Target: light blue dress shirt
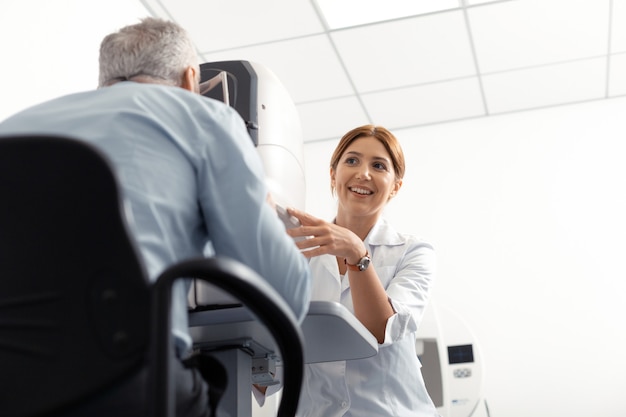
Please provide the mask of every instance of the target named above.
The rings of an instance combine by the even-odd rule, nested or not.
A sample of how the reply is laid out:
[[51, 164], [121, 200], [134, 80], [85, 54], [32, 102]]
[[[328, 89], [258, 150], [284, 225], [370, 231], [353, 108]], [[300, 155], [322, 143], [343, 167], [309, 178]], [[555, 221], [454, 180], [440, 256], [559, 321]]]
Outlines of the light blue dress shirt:
[[[122, 82], [110, 87], [66, 96], [32, 107], [0, 123], [0, 135], [39, 133], [69, 136], [92, 143], [107, 154], [116, 169], [131, 218], [131, 224], [149, 275], [153, 279], [169, 265], [183, 259], [214, 254], [230, 257], [249, 266], [267, 280], [285, 300], [300, 321], [307, 312], [310, 294], [310, 274], [307, 262], [284, 231], [284, 227], [266, 201], [266, 189], [261, 161], [240, 117], [233, 109], [221, 103], [176, 87], [128, 82]], [[179, 349], [188, 349], [192, 343], [187, 328], [187, 285], [181, 282], [174, 288], [173, 323]]]
[[[365, 416], [388, 417], [436, 417], [438, 413], [426, 390], [415, 348], [416, 332], [423, 316], [436, 268], [435, 254], [431, 245], [411, 235], [398, 233], [382, 218], [371, 230], [364, 242], [372, 260], [373, 265], [385, 289], [395, 313], [387, 322], [384, 341], [379, 346], [378, 354], [370, 358], [325, 363], [307, 364], [297, 417], [358, 417]], [[312, 299], [339, 302], [354, 314], [349, 278], [340, 276], [335, 256], [323, 255], [310, 260], [313, 277]]]

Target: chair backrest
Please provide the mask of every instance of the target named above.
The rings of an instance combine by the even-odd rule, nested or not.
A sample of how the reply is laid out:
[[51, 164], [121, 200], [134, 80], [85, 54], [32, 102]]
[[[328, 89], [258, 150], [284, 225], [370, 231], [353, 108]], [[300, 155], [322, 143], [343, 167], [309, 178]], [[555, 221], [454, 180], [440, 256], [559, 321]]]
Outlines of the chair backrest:
[[243, 302], [271, 332], [282, 354], [285, 386], [278, 417], [292, 417], [296, 412], [303, 374], [303, 338], [296, 319], [286, 303], [274, 289], [255, 272], [232, 259], [191, 259], [170, 266], [150, 286], [128, 227], [116, 177], [105, 156], [91, 145], [74, 139], [48, 136], [0, 137], [0, 417], [33, 417], [53, 414], [106, 389], [147, 365], [152, 385], [148, 388], [149, 416], [168, 416], [173, 414], [173, 383], [169, 376], [169, 353], [172, 348], [170, 306], [172, 285], [178, 279], [195, 278], [215, 285]]
[[127, 230], [117, 182], [105, 158], [89, 144], [68, 138], [35, 136], [31, 137], [0, 137], [0, 414], [4, 417], [33, 416], [66, 406], [103, 389], [143, 366], [149, 335], [150, 296], [145, 274]]

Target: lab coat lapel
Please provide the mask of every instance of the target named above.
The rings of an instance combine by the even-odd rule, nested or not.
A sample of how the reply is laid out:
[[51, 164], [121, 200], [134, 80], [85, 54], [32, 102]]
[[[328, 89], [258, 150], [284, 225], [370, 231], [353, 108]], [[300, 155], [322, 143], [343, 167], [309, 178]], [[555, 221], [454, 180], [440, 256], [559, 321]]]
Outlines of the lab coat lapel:
[[384, 246], [395, 246], [405, 244], [405, 239], [387, 223], [386, 219], [381, 219], [374, 225], [364, 242], [371, 247]]
[[312, 259], [310, 264], [315, 282], [313, 286], [312, 300], [322, 300], [340, 302], [340, 297], [341, 287], [340, 278], [335, 256], [327, 255], [323, 255]]
[[[393, 245], [402, 244], [402, 241], [398, 239], [397, 233], [389, 226], [385, 220], [381, 218], [377, 222], [372, 228], [364, 240], [365, 247], [372, 259], [372, 263], [375, 269], [383, 260], [379, 256], [378, 263], [374, 253], [377, 247], [383, 245]], [[342, 292], [350, 288], [349, 280], [346, 276], [341, 283], [341, 290]]]
[[[329, 300], [339, 302], [341, 293], [351, 288], [347, 276], [342, 281], [338, 269], [336, 257], [329, 255], [322, 255], [311, 260], [311, 265], [315, 282], [313, 289], [312, 299], [317, 300]], [[366, 248], [370, 254], [375, 269], [384, 264], [386, 256], [382, 253], [377, 255], [377, 249], [380, 247], [404, 245], [404, 240], [384, 219], [380, 219], [374, 226], [364, 241]]]
[[[382, 271], [381, 268], [387, 265], [390, 257], [395, 258], [395, 247], [400, 247], [406, 243], [404, 238], [383, 219], [379, 219], [366, 238], [364, 242], [372, 260], [372, 264], [377, 271]], [[382, 281], [383, 277], [379, 275]]]

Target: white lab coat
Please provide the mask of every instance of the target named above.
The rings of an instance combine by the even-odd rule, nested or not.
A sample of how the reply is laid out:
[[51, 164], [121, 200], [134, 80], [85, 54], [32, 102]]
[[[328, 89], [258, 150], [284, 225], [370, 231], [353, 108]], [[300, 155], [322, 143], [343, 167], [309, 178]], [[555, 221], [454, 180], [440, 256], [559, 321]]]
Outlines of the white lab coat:
[[[415, 349], [416, 330], [423, 316], [435, 270], [435, 258], [432, 246], [414, 236], [397, 233], [385, 220], [380, 219], [364, 241], [374, 267], [386, 290], [395, 312], [387, 323], [384, 343], [379, 345], [379, 352], [376, 356], [363, 359], [306, 365], [298, 417], [392, 417], [431, 417], [439, 415], [426, 391]], [[335, 256], [326, 255], [310, 259], [313, 281], [312, 300], [338, 301], [353, 313], [353, 306], [348, 278], [340, 276]], [[329, 334], [327, 338], [331, 341], [333, 336]]]

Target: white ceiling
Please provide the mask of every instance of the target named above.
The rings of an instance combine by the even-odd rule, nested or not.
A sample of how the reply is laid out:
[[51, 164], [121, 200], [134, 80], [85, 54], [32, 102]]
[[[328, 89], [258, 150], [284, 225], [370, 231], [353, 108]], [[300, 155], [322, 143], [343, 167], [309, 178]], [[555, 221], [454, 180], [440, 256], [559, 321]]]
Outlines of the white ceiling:
[[626, 95], [626, 5], [626, 0], [458, 0], [457, 6], [443, 11], [334, 30], [330, 30], [316, 0], [140, 0], [151, 14], [176, 21], [189, 30], [204, 62], [237, 59], [259, 62], [270, 68], [282, 80], [298, 108], [306, 142], [334, 139], [356, 125], [369, 122], [386, 126], [392, 130]]

